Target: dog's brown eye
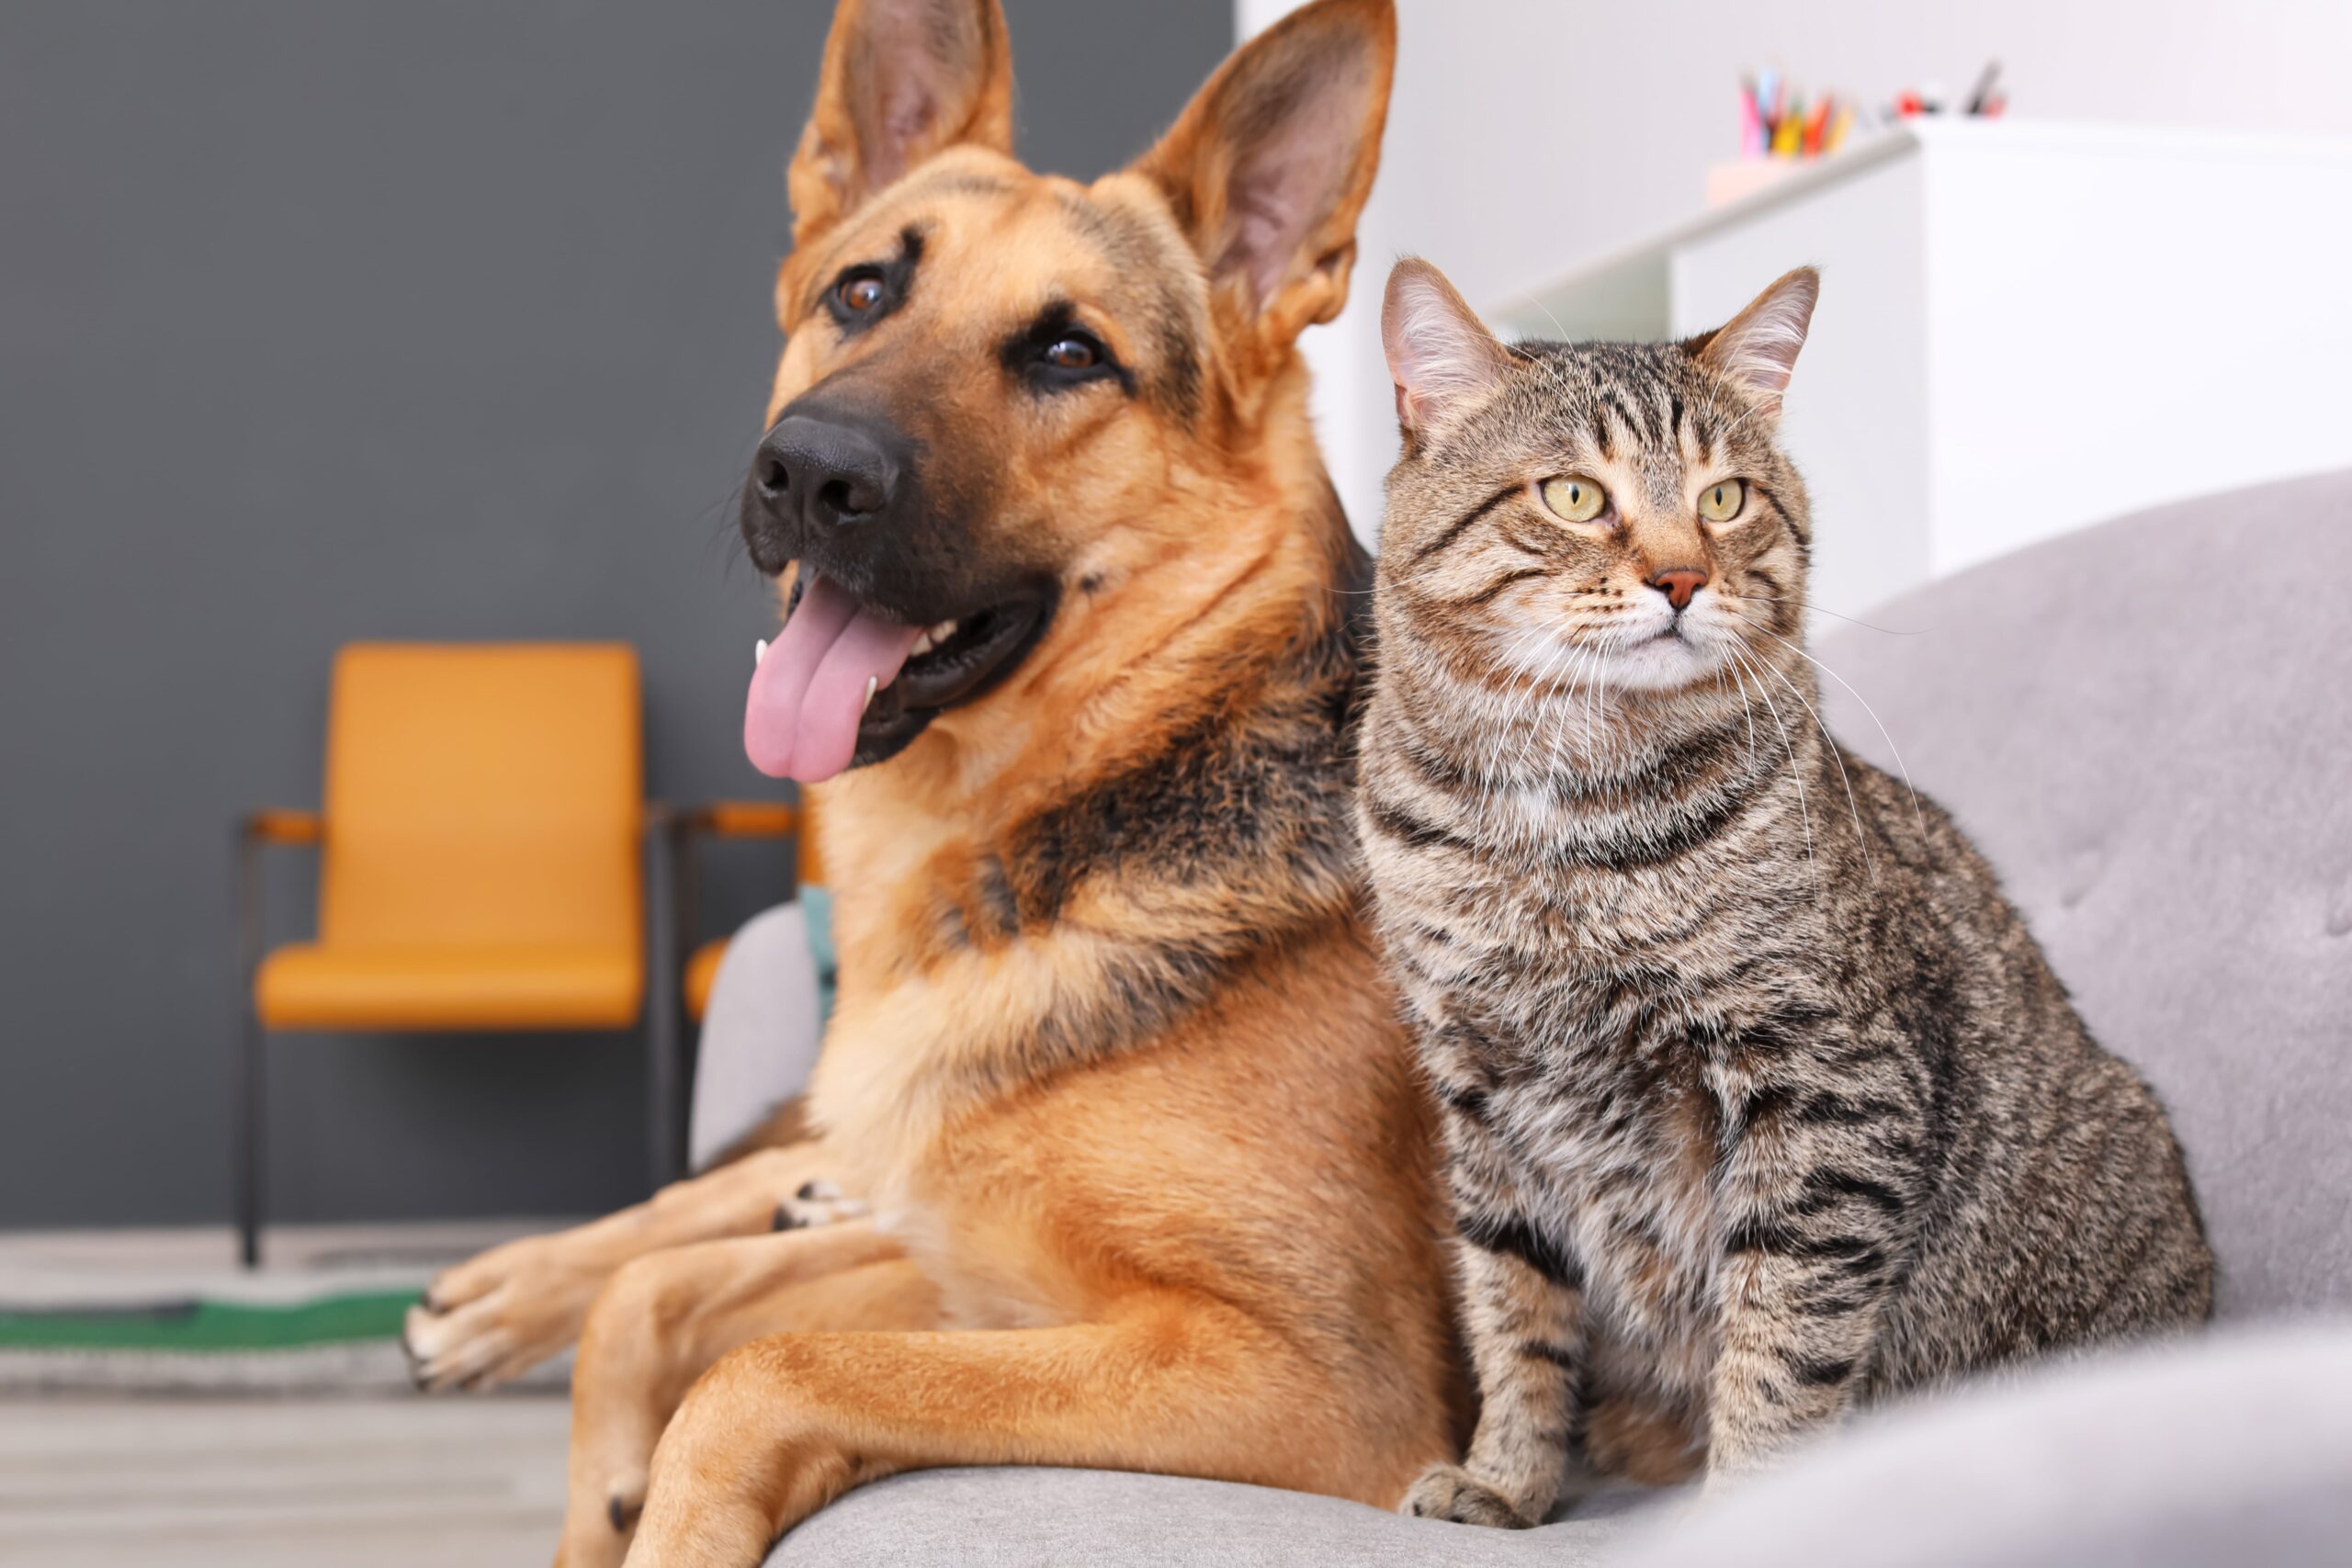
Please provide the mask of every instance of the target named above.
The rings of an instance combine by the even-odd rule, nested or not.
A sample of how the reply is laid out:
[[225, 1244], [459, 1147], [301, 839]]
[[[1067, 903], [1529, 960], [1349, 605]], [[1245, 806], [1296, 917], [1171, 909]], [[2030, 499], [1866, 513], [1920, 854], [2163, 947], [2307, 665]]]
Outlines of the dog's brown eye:
[[843, 280], [836, 287], [836, 297], [844, 308], [854, 312], [863, 313], [873, 309], [881, 302], [885, 288], [879, 278], [868, 275], [854, 276]]
[[1091, 332], [1069, 323], [1059, 312], [1035, 323], [1026, 332], [1007, 340], [1001, 351], [1006, 368], [1037, 392], [1048, 394], [1089, 387], [1106, 379], [1117, 382], [1132, 393], [1133, 384], [1113, 353]]

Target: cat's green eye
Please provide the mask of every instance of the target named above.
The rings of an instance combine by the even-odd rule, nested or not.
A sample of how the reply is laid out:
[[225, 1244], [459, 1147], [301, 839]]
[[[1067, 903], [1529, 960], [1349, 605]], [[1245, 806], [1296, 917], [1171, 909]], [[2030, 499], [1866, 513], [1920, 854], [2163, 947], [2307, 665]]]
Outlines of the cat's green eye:
[[1598, 517], [1607, 505], [1606, 494], [1598, 482], [1587, 476], [1572, 474], [1547, 479], [1538, 487], [1540, 498], [1547, 509], [1565, 521], [1572, 523], [1588, 523]]
[[1728, 523], [1738, 516], [1744, 506], [1746, 492], [1744, 481], [1737, 479], [1727, 479], [1712, 484], [1701, 492], [1698, 501], [1698, 510], [1702, 519], [1711, 523]]

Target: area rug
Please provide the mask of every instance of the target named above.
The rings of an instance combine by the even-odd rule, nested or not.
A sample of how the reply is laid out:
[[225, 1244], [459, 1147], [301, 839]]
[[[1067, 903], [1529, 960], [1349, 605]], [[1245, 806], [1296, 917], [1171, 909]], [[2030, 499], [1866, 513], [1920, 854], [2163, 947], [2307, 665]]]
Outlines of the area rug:
[[[377, 1394], [410, 1389], [407, 1364], [399, 1342], [403, 1315], [442, 1261], [390, 1260], [379, 1255], [248, 1274], [220, 1268], [0, 1268], [0, 1393], [47, 1393], [232, 1394]], [[568, 1382], [568, 1357], [536, 1370], [514, 1387], [561, 1390]]]

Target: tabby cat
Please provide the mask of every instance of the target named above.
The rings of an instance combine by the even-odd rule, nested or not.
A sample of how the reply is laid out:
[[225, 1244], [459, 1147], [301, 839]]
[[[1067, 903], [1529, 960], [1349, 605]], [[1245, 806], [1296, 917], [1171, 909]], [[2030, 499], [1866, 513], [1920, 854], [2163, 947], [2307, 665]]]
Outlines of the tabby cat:
[[1679, 344], [1498, 344], [1433, 267], [1408, 260], [1391, 276], [1383, 320], [1406, 450], [1391, 475], [1377, 581], [1378, 669], [1363, 730], [1359, 811], [1380, 934], [1443, 1116], [1465, 1318], [1483, 1406], [1466, 1463], [1430, 1470], [1405, 1500], [1409, 1512], [1498, 1526], [1532, 1524], [1558, 1501], [1569, 1454], [1643, 1481], [1748, 1470], [1855, 1404], [2055, 1348], [2197, 1325], [2210, 1314], [2213, 1265], [2178, 1145], [2148, 1087], [2094, 1042], [1986, 863], [1940, 809], [1836, 745], [1822, 729], [1803, 628], [1810, 531], [1805, 489], [1775, 439], [1781, 396], [1812, 319], [1816, 275], [1791, 272], [1721, 330]]

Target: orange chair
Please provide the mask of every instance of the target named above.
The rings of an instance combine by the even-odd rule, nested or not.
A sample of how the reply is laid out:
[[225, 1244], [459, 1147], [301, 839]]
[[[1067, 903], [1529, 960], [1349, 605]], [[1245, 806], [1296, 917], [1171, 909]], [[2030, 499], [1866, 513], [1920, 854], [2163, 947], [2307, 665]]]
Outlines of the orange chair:
[[[647, 1021], [653, 1175], [657, 1184], [678, 1175], [683, 1129], [674, 919], [646, 919], [646, 909], [667, 910], [674, 826], [662, 807], [644, 801], [639, 665], [633, 649], [618, 644], [350, 644], [337, 654], [333, 677], [322, 813], [261, 811], [245, 819], [240, 838], [241, 908], [246, 973], [238, 1186], [243, 1258], [258, 1261], [263, 1201], [266, 1034], [273, 1031], [624, 1030]], [[319, 846], [318, 939], [261, 954], [260, 851], [271, 844]]]

